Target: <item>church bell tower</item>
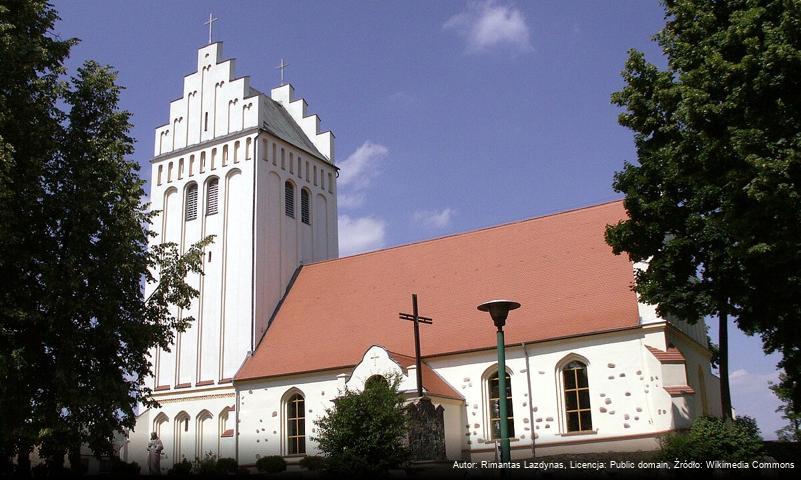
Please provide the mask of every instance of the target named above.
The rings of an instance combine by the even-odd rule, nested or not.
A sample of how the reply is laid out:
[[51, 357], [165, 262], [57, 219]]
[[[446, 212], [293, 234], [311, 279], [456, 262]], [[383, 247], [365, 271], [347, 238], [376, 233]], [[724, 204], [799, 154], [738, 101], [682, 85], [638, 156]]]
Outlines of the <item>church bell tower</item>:
[[177, 334], [172, 351], [153, 351], [154, 376], [152, 386], [156, 397], [229, 386], [236, 372], [267, 330], [268, 322], [296, 270], [301, 264], [338, 257], [336, 183], [337, 169], [334, 165], [334, 134], [321, 130], [319, 116], [307, 113], [307, 102], [294, 98], [292, 85], [283, 84], [266, 95], [250, 86], [250, 77], [235, 77], [233, 60], [222, 59], [222, 42], [205, 45], [197, 53], [197, 71], [184, 77], [182, 95], [170, 103], [169, 122], [156, 129], [150, 196], [154, 210], [161, 211], [154, 221], [155, 243], [176, 242], [182, 252], [205, 236], [214, 235], [214, 243], [205, 250], [203, 269], [206, 275], [189, 278], [200, 294], [189, 309], [177, 314], [196, 318], [187, 331]]

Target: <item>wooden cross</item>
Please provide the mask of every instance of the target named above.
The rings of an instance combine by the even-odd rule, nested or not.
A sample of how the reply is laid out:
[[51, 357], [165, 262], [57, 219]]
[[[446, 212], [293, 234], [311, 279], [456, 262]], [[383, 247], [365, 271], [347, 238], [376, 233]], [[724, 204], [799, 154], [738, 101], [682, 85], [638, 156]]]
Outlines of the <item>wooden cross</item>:
[[287, 66], [290, 64], [286, 64], [283, 58], [282, 58], [280, 64], [275, 68], [280, 70], [280, 75], [281, 81], [280, 85], [283, 86], [284, 84], [284, 71]]
[[212, 42], [212, 31], [213, 23], [219, 20], [219, 19], [215, 17], [214, 17], [210, 12], [208, 21], [204, 23], [204, 25], [208, 25], [209, 29], [209, 44], [213, 43]]
[[420, 344], [419, 327], [419, 323], [432, 324], [432, 320], [431, 318], [419, 316], [418, 312], [417, 295], [413, 293], [412, 297], [413, 309], [413, 314], [399, 313], [399, 318], [403, 320], [408, 320], [414, 323], [415, 356], [416, 366], [416, 375], [418, 395], [419, 397], [423, 397], [423, 388], [422, 377]]

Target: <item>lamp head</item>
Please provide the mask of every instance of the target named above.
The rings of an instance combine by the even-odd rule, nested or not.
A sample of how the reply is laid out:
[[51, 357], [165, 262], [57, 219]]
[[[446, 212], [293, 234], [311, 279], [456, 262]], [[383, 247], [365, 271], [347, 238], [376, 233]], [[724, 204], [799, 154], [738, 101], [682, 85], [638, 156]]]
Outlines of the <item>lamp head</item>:
[[486, 302], [478, 306], [477, 309], [485, 312], [489, 312], [496, 327], [501, 329], [505, 324], [509, 311], [519, 308], [521, 305], [520, 303], [508, 300], [491, 300], [493, 301]]

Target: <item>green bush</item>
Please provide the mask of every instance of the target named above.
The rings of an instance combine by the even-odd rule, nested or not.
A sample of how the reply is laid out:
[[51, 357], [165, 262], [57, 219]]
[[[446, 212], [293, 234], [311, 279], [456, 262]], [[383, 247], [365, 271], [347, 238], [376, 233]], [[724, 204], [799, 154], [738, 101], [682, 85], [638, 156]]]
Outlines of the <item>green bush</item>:
[[389, 470], [397, 467], [408, 459], [409, 453], [405, 445], [408, 434], [408, 420], [405, 412], [403, 399], [398, 390], [400, 378], [394, 377], [386, 381], [376, 381], [368, 382], [363, 392], [347, 390], [340, 396], [333, 400], [334, 406], [326, 411], [325, 415], [319, 420], [315, 422], [318, 430], [315, 438], [325, 458], [325, 469], [340, 476], [382, 476]]
[[300, 460], [299, 465], [303, 468], [312, 471], [316, 471], [323, 470], [325, 466], [325, 459], [320, 456], [307, 456]]
[[266, 473], [277, 473], [285, 471], [287, 467], [287, 464], [283, 457], [279, 456], [266, 456], [257, 460], [256, 465], [258, 471]]
[[222, 474], [237, 474], [239, 469], [238, 468], [238, 464], [234, 458], [219, 458], [216, 463], [216, 469], [217, 473]]
[[185, 458], [179, 462], [174, 464], [172, 468], [169, 468], [168, 475], [179, 476], [189, 476], [192, 471], [193, 464]]
[[661, 457], [666, 460], [693, 460], [697, 461], [720, 460], [733, 462], [744, 461], [751, 461], [761, 456], [763, 443], [756, 423], [751, 417], [739, 417], [735, 420], [727, 420], [715, 417], [698, 417], [693, 423], [688, 432], [671, 434], [663, 438], [661, 448]]

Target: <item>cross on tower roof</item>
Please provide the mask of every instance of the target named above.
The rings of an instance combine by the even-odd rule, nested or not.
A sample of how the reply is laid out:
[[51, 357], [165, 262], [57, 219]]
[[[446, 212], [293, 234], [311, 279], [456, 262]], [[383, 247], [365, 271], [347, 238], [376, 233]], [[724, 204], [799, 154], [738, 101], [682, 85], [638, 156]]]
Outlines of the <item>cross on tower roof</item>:
[[209, 44], [213, 43], [212, 42], [212, 33], [213, 23], [219, 20], [219, 19], [215, 17], [214, 17], [210, 12], [208, 21], [205, 22], [204, 25], [208, 25], [209, 29]]
[[281, 58], [281, 62], [277, 67], [276, 65], [276, 69], [280, 69], [280, 86], [284, 86], [284, 71], [287, 66], [290, 64], [286, 64], [283, 58]]

